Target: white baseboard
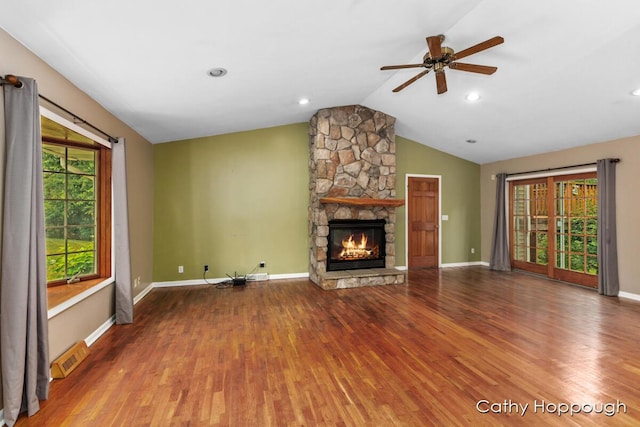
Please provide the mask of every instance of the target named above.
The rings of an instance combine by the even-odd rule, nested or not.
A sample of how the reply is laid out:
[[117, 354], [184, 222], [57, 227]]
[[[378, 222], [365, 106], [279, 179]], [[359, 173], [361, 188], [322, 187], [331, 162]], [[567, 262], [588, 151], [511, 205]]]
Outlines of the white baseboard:
[[306, 278], [310, 277], [308, 272], [304, 272], [302, 273], [297, 273], [277, 274], [273, 274], [269, 275], [269, 280], [293, 279], [302, 278]]
[[99, 337], [103, 335], [109, 328], [115, 324], [115, 314], [105, 322], [86, 338], [84, 340], [88, 347], [97, 341]]
[[473, 266], [484, 265], [486, 264], [481, 261], [477, 261], [473, 262], [467, 262], [451, 263], [441, 264], [440, 268], [445, 268], [462, 267]]
[[620, 297], [633, 300], [640, 301], [640, 295], [632, 293], [620, 291], [618, 294], [618, 297]]
[[135, 305], [143, 299], [153, 288], [153, 283], [150, 283], [144, 290], [134, 297], [133, 301], [134, 305]]

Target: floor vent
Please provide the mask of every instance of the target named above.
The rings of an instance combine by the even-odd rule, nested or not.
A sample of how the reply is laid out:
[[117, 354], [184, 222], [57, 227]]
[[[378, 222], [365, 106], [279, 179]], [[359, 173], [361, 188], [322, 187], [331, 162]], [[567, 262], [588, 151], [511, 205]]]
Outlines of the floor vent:
[[76, 344], [52, 363], [51, 372], [53, 378], [65, 378], [89, 355], [88, 347], [83, 339]]

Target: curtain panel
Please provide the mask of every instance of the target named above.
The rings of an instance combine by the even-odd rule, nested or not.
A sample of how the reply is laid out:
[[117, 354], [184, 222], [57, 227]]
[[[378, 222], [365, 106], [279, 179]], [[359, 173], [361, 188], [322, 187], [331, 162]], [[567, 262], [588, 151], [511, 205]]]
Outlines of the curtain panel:
[[496, 176], [496, 190], [494, 222], [490, 260], [490, 269], [500, 271], [511, 271], [508, 235], [508, 224], [506, 210], [506, 185], [507, 173], [501, 173]]
[[20, 413], [26, 412], [31, 416], [40, 409], [39, 400], [47, 399], [49, 390], [49, 365], [46, 262], [41, 134], [37, 83], [32, 79], [20, 77], [23, 85], [20, 89], [10, 85], [4, 85], [6, 149], [3, 219], [0, 334], [2, 385], [5, 422], [12, 427]]
[[597, 233], [598, 247], [598, 264], [599, 268], [598, 277], [598, 290], [599, 294], [609, 296], [617, 296], [619, 292], [618, 261], [617, 246], [616, 217], [616, 162], [611, 159], [602, 159], [597, 161], [598, 197], [598, 229]]
[[133, 322], [133, 305], [131, 275], [130, 248], [127, 191], [126, 154], [126, 140], [120, 137], [118, 143], [112, 145], [112, 169], [114, 212], [114, 240], [115, 248], [114, 252], [115, 262], [114, 272], [115, 280], [115, 315], [117, 324], [127, 324]]

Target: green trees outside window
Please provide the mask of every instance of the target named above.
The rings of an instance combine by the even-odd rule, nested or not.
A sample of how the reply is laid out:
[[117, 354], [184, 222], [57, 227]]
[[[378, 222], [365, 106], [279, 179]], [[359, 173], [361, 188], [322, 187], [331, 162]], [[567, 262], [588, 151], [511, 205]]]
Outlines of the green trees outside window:
[[81, 277], [96, 274], [97, 247], [96, 243], [97, 229], [97, 170], [99, 151], [94, 149], [48, 143], [43, 142], [43, 158], [47, 270], [47, 278], [49, 282]]

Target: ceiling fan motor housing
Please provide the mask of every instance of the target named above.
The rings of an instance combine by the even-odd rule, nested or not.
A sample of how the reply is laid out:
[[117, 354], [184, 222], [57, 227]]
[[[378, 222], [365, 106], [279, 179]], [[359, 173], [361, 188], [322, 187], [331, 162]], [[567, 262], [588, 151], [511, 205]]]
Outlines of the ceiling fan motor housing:
[[426, 53], [423, 58], [423, 62], [427, 65], [431, 66], [437, 63], [443, 63], [444, 66], [448, 65], [452, 61], [454, 57], [454, 50], [448, 47], [441, 47], [442, 54], [439, 58], [432, 58], [430, 52]]

